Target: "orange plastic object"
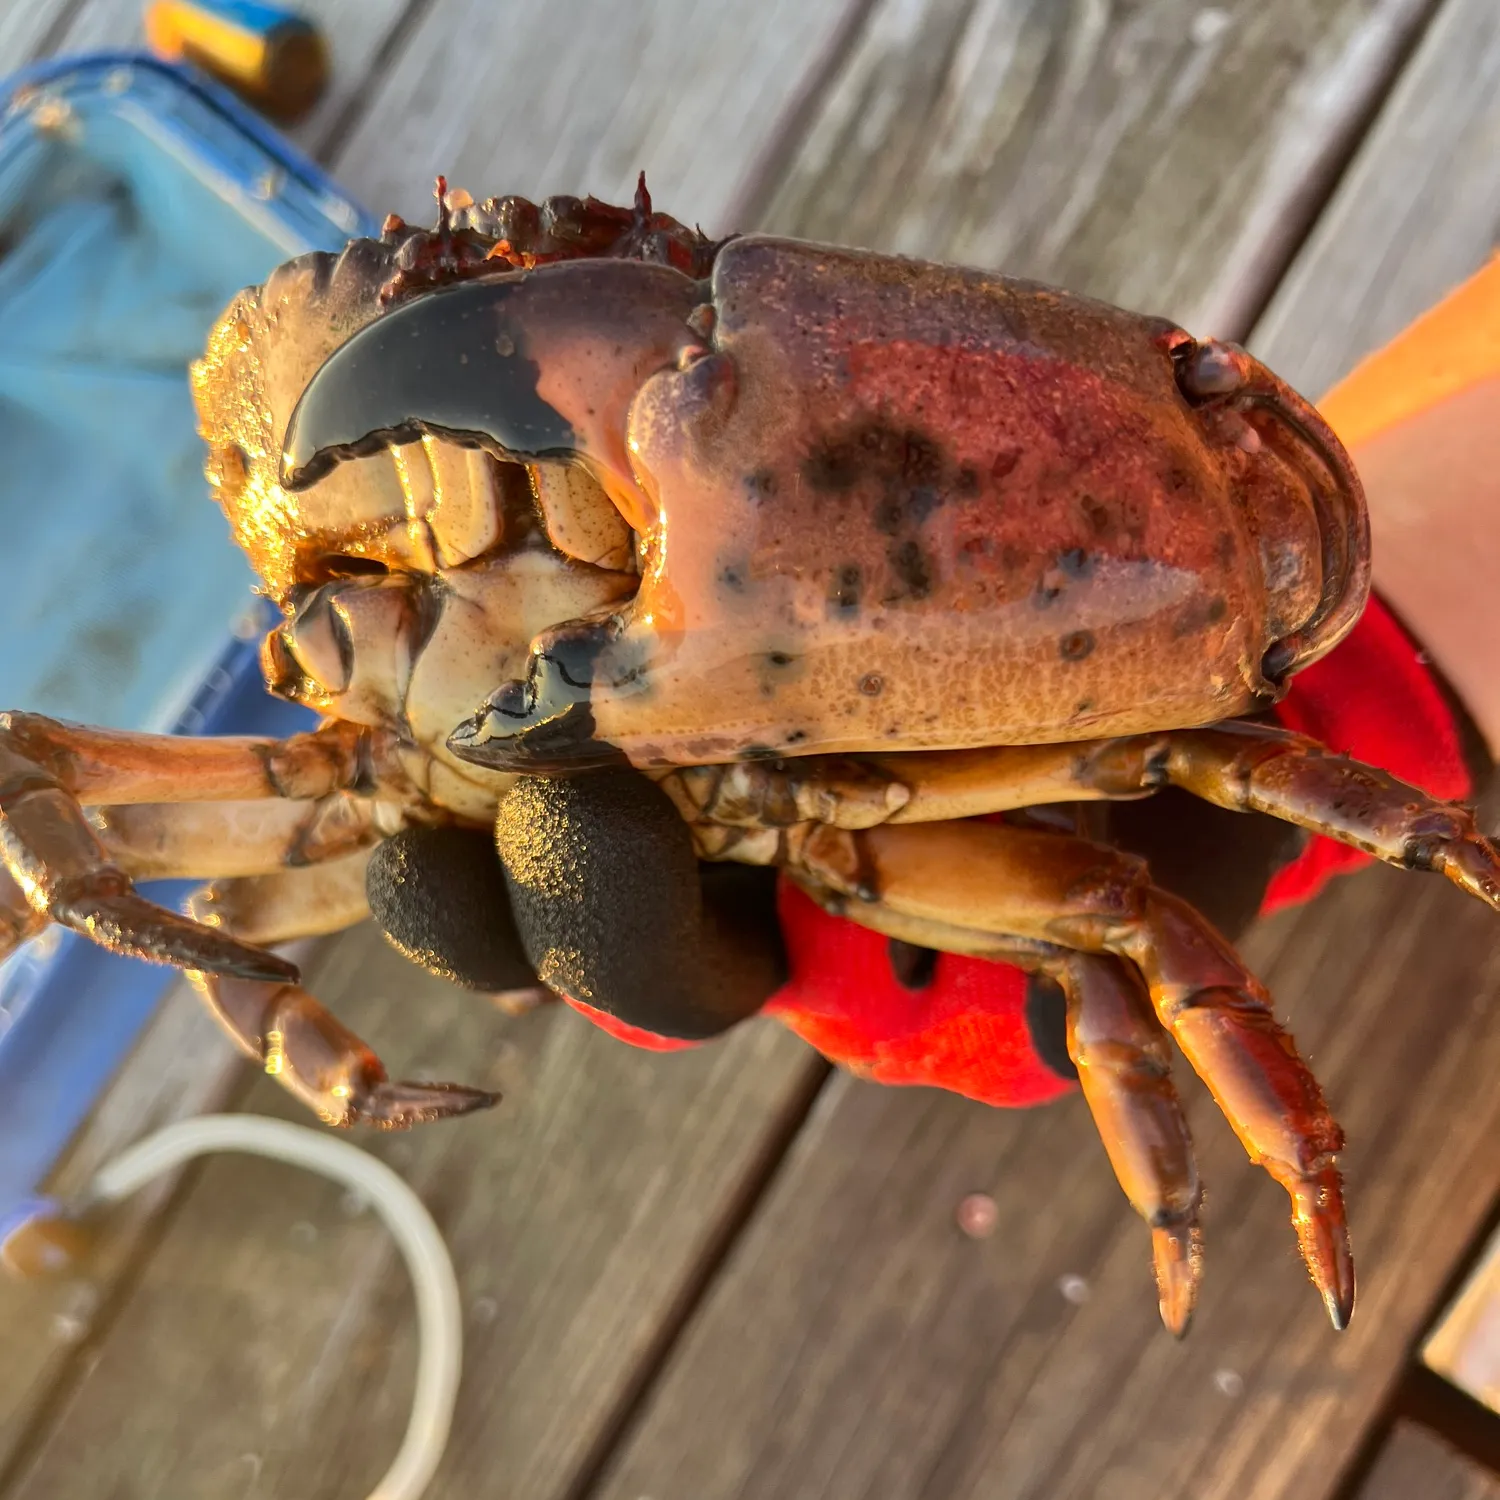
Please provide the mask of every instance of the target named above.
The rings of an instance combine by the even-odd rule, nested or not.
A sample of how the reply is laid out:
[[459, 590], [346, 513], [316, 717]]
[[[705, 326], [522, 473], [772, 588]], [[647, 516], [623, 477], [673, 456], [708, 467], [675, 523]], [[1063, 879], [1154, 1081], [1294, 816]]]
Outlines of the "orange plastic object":
[[1319, 408], [1350, 451], [1369, 495], [1375, 586], [1427, 648], [1465, 702], [1494, 752], [1500, 752], [1500, 614], [1493, 609], [1494, 577], [1482, 560], [1500, 558], [1500, 258], [1494, 260], [1358, 367], [1319, 403]]

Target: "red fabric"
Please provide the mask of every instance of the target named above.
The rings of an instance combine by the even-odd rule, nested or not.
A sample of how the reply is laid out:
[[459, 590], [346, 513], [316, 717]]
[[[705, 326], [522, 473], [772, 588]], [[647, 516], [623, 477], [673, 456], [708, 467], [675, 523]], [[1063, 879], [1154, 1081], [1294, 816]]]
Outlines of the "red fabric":
[[[883, 1083], [936, 1086], [999, 1107], [1024, 1107], [1046, 1102], [1077, 1087], [1048, 1068], [1034, 1050], [1026, 1018], [1027, 977], [1012, 966], [945, 954], [939, 955], [932, 983], [918, 991], [907, 990], [894, 978], [886, 939], [850, 921], [830, 916], [788, 881], [781, 881], [779, 907], [791, 978], [764, 1008], [826, 1057], [860, 1076]], [[1414, 643], [1373, 596], [1359, 623], [1334, 653], [1297, 676], [1276, 714], [1282, 724], [1450, 801], [1464, 798], [1471, 789], [1456, 726]], [[1334, 876], [1369, 864], [1371, 856], [1322, 837], [1314, 837], [1300, 856], [1272, 878], [1261, 909], [1266, 913], [1308, 900]], [[692, 1044], [656, 1037], [575, 1002], [573, 1007], [622, 1040], [657, 1050], [676, 1050]]]

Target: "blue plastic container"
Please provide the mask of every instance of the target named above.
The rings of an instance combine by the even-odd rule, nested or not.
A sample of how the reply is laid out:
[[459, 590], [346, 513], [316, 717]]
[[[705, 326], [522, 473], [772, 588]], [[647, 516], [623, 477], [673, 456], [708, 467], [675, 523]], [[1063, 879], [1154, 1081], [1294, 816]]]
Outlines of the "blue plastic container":
[[[310, 716], [265, 694], [255, 658], [269, 611], [251, 594], [252, 576], [207, 488], [186, 373], [213, 322], [234, 294], [294, 255], [376, 232], [376, 226], [311, 163], [222, 88], [194, 73], [133, 54], [62, 59], [0, 83], [0, 558], [0, 705], [118, 727], [197, 733], [286, 733], [309, 726]], [[55, 929], [0, 966], [0, 1225], [38, 1188], [127, 1052], [173, 977], [171, 971], [115, 957]], [[155, 885], [147, 893], [175, 904], [189, 887]]]

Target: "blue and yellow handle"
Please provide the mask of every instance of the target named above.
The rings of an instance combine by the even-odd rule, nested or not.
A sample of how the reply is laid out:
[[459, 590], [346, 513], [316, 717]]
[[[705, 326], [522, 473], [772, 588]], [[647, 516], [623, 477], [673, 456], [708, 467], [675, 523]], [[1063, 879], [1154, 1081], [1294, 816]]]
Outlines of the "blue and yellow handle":
[[309, 22], [288, 9], [252, 0], [152, 0], [145, 12], [146, 38], [151, 51], [167, 61], [188, 61], [223, 82], [279, 123], [290, 123], [305, 114], [322, 94], [329, 72], [327, 50], [320, 32]]

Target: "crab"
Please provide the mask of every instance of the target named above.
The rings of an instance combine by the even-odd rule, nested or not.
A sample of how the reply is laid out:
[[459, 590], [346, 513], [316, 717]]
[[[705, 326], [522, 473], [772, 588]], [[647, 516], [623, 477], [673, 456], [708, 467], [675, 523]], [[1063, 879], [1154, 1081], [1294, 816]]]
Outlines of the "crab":
[[[225, 310], [192, 376], [213, 493], [283, 619], [262, 651], [270, 690], [319, 711], [321, 727], [286, 739], [164, 737], [71, 725], [16, 711], [0, 717], [0, 954], [55, 922], [110, 948], [185, 969], [236, 1044], [333, 1125], [407, 1126], [488, 1106], [492, 1094], [457, 1084], [395, 1081], [268, 945], [348, 927], [483, 834], [499, 875], [476, 866], [453, 928], [515, 925], [525, 978], [629, 1027], [688, 1040], [716, 1036], [755, 1010], [766, 990], [699, 873], [728, 864], [772, 869], [830, 912], [902, 943], [1011, 964], [1054, 979], [1066, 997], [1068, 1048], [1119, 1181], [1149, 1225], [1163, 1318], [1180, 1332], [1200, 1278], [1199, 1184], [1167, 1050], [1175, 1042], [1252, 1156], [1287, 1191], [1302, 1254], [1336, 1328], [1347, 1324], [1355, 1295], [1334, 1119], [1262, 986], [1215, 927], [1132, 855], [1089, 836], [1091, 806], [1168, 789], [1335, 838], [1403, 868], [1433, 870], [1500, 908], [1500, 861], [1468, 812], [1257, 718], [1354, 627], [1371, 588], [1365, 500], [1344, 448], [1311, 406], [1236, 345], [1196, 340], [1172, 323], [994, 274], [755, 235], [715, 241], [654, 210], [642, 182], [632, 209], [569, 198], [475, 201], [440, 184], [436, 230], [387, 219], [380, 237], [292, 260]], [[181, 916], [135, 894], [134, 879], [209, 878]]]

